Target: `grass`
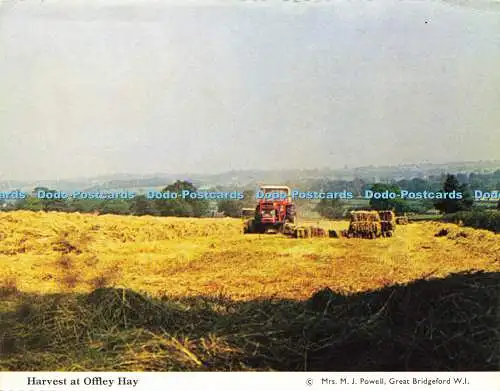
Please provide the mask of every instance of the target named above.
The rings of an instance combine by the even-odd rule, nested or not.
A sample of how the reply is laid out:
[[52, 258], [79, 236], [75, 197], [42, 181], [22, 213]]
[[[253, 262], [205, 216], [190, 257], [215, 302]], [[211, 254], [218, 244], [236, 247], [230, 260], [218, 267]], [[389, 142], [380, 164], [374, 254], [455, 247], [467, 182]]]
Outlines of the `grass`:
[[[242, 235], [240, 219], [194, 219], [88, 215], [56, 213], [15, 212], [0, 214], [0, 303], [0, 370], [420, 370], [495, 370], [499, 363], [497, 322], [500, 262], [500, 240], [492, 232], [435, 222], [420, 222], [396, 227], [395, 237], [375, 240], [318, 238], [298, 240], [274, 235]], [[347, 222], [313, 222], [329, 229], [344, 229]]]
[[409, 220], [412, 221], [441, 221], [443, 216], [440, 214], [413, 214], [409, 216]]

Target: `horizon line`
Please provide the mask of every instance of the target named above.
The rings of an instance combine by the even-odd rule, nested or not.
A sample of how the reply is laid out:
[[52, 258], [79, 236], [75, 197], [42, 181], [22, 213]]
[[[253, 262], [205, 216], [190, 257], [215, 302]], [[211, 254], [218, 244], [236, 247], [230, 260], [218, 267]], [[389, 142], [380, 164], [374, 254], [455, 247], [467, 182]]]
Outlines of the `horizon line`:
[[500, 170], [500, 159], [487, 159], [485, 160], [475, 160], [453, 161], [438, 163], [427, 161], [416, 163], [401, 163], [396, 165], [392, 164], [380, 165], [357, 166], [353, 167], [346, 166], [342, 167], [329, 167], [303, 168], [249, 169], [236, 169], [223, 171], [219, 171], [214, 173], [174, 173], [162, 172], [146, 173], [142, 174], [136, 173], [119, 172], [107, 174], [100, 174], [88, 176], [78, 176], [61, 178], [41, 179], [36, 179], [32, 178], [28, 179], [3, 179], [0, 173], [0, 182], [50, 182], [91, 180], [95, 180], [106, 177], [114, 177], [127, 176], [133, 179], [158, 178], [164, 176], [184, 177], [189, 180], [189, 177], [207, 177], [227, 174], [230, 173], [260, 172], [265, 173], [276, 172], [299, 171], [322, 171], [326, 170], [333, 171], [353, 171], [367, 169], [380, 169], [404, 167], [419, 166], [440, 166], [464, 164], [497, 163]]

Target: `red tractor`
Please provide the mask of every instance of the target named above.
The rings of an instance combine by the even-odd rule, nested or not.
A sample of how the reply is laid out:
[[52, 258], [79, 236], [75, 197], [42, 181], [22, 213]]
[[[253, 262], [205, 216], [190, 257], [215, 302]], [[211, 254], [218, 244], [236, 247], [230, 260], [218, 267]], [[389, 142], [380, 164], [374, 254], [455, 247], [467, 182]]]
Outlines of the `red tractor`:
[[283, 232], [286, 223], [294, 225], [296, 222], [296, 208], [292, 200], [290, 188], [286, 186], [261, 186], [260, 191], [256, 194], [259, 201], [255, 209], [255, 213], [253, 218], [245, 222], [244, 233], [274, 233]]

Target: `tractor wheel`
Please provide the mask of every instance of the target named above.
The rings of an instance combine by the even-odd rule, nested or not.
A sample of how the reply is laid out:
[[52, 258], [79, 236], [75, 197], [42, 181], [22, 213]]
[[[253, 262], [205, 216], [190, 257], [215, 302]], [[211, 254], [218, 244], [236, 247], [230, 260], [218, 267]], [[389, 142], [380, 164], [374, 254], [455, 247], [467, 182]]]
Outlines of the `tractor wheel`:
[[244, 229], [244, 233], [246, 234], [250, 234], [255, 232], [255, 228], [254, 221], [252, 220], [250, 220], [246, 222]]

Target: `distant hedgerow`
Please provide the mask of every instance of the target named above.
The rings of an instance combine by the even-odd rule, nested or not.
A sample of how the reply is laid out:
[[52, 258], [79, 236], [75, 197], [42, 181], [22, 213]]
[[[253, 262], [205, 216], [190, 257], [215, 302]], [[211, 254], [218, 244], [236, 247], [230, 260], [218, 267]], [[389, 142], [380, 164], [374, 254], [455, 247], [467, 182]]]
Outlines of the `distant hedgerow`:
[[443, 217], [443, 221], [455, 223], [460, 223], [466, 226], [477, 228], [486, 229], [498, 233], [500, 232], [500, 211], [494, 211], [484, 210], [482, 211], [476, 211], [466, 212], [464, 211], [451, 214], [448, 214]]

